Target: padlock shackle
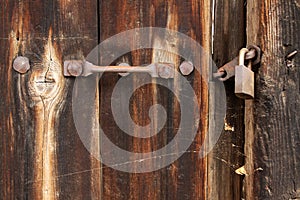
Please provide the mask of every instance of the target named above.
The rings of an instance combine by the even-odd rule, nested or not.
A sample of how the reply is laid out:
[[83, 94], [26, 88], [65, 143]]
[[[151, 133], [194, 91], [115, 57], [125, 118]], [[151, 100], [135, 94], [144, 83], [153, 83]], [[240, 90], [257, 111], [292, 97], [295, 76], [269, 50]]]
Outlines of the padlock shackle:
[[242, 48], [239, 53], [239, 65], [245, 65], [245, 61], [246, 53], [247, 53], [250, 51], [246, 48]]

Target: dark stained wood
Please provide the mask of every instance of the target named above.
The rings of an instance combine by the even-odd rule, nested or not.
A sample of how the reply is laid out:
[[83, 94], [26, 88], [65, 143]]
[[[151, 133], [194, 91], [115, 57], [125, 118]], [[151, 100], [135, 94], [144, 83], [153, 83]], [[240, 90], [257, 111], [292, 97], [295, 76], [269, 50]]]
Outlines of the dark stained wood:
[[[207, 112], [208, 98], [204, 81], [200, 76], [194, 74], [189, 77], [189, 81], [196, 91], [198, 98], [198, 102], [201, 106], [203, 113], [199, 130], [195, 141], [187, 152], [178, 160], [169, 166], [154, 172], [143, 174], [131, 174], [114, 170], [114, 169], [103, 167], [103, 191], [102, 195], [103, 199], [206, 199], [207, 195], [206, 191], [207, 187], [207, 158], [200, 159], [197, 153], [193, 152], [198, 150], [202, 143], [208, 123], [205, 119]], [[188, 35], [199, 42], [204, 47], [206, 51], [211, 52], [211, 22], [210, 1], [141, 1], [137, 0], [131, 1], [126, 1], [114, 0], [112, 1], [100, 1], [100, 37], [102, 41], [118, 33], [134, 28], [152, 26], [167, 28], [179, 31]], [[166, 108], [168, 116], [168, 120], [166, 125], [157, 137], [153, 137], [149, 139], [141, 139], [130, 137], [117, 128], [111, 113], [110, 102], [109, 98], [115, 85], [119, 78], [118, 75], [108, 74], [101, 79], [100, 94], [100, 123], [106, 135], [120, 147], [135, 152], [149, 152], [155, 149], [160, 148], [167, 144], [174, 136], [177, 132], [180, 115], [178, 103], [170, 91], [155, 84], [155, 80], [152, 80], [153, 84], [148, 85], [141, 88], [136, 91], [132, 98], [131, 105], [131, 115], [133, 120], [140, 125], [146, 125], [149, 123], [148, 112], [151, 105], [158, 103], [162, 105]], [[140, 65], [158, 61], [173, 62], [178, 65], [180, 60], [178, 56], [165, 53], [161, 53], [157, 50], [138, 50], [125, 55], [125, 60], [129, 61], [131, 65]], [[149, 79], [151, 77], [138, 74], [140, 75], [131, 75], [132, 81], [132, 86], [140, 81]], [[120, 95], [120, 104], [125, 107], [130, 105], [123, 104], [121, 93]], [[172, 80], [168, 80], [171, 87], [176, 87]], [[152, 38], [156, 41], [160, 38]], [[134, 133], [138, 133], [138, 128]], [[172, 47], [165, 46], [167, 49]]]
[[249, 176], [246, 176], [245, 190], [247, 199], [300, 199], [300, 177], [300, 128], [299, 124], [300, 114], [300, 101], [299, 90], [300, 86], [299, 77], [300, 53], [294, 57], [287, 60], [286, 56], [296, 49], [299, 51], [300, 47], [299, 29], [300, 25], [300, 3], [298, 0], [292, 1], [274, 1], [266, 0], [264, 1], [248, 1], [247, 8], [247, 22], [248, 32], [247, 42], [260, 45], [264, 52], [261, 66], [258, 71], [256, 79], [256, 99], [252, 102], [248, 102], [249, 112], [248, 122], [250, 127], [254, 127], [252, 131], [250, 130], [246, 139], [247, 154], [246, 164]]
[[[243, 166], [244, 162], [244, 101], [236, 97], [234, 93], [234, 79], [225, 82], [226, 93], [227, 97], [227, 112], [225, 120], [224, 130], [221, 135], [219, 140], [210, 156], [209, 163], [210, 168], [211, 168], [209, 180], [210, 189], [209, 193], [210, 199], [236, 199], [240, 200], [242, 197], [242, 193], [243, 177], [235, 173], [235, 170]], [[214, 34], [213, 51], [213, 58], [217, 66], [221, 66], [231, 60], [238, 55], [240, 49], [245, 46], [245, 6], [243, 1], [237, 1], [217, 0], [215, 3]]]
[[[131, 174], [114, 170], [110, 168], [103, 168], [103, 199], [164, 199], [166, 194], [165, 188], [167, 187], [165, 173], [166, 169], [155, 172], [144, 174]], [[102, 41], [120, 32], [142, 26], [150, 26], [150, 17], [155, 17], [155, 15], [150, 15], [151, 2], [147, 1], [121, 1], [115, 0], [113, 1], [100, 1], [100, 37]], [[155, 137], [147, 140], [140, 140], [136, 138], [125, 136], [127, 134], [118, 129], [114, 122], [114, 118], [109, 113], [111, 113], [110, 102], [110, 98], [108, 98], [111, 94], [115, 84], [118, 80], [118, 75], [111, 74], [102, 78], [101, 82], [100, 109], [100, 123], [107, 136], [117, 145], [130, 151], [143, 152], [150, 152], [152, 148], [165, 143], [163, 139], [166, 135], [166, 130], [161, 131], [159, 139]], [[150, 106], [157, 102], [157, 98], [154, 94], [154, 91], [157, 90], [155, 85], [149, 85], [142, 88], [135, 92], [134, 98], [131, 102], [131, 112], [134, 122], [144, 126], [149, 123], [148, 112]], [[139, 65], [151, 63], [151, 50], [142, 50], [140, 51], [135, 51], [125, 56], [130, 65]], [[141, 76], [146, 80], [151, 80], [150, 76], [140, 75], [130, 75], [132, 79], [132, 85], [128, 86], [132, 88], [137, 81], [141, 81]], [[122, 101], [122, 94], [120, 94], [120, 98], [121, 108], [130, 106]], [[165, 13], [166, 6], [163, 2], [159, 7]], [[166, 90], [158, 93], [162, 96], [168, 96]], [[166, 97], [164, 97], [160, 103], [166, 105]]]
[[[206, 80], [202, 77], [208, 77], [209, 68], [202, 67], [200, 71], [201, 75], [199, 73], [195, 73], [188, 78], [197, 96], [198, 103], [200, 106], [200, 122], [194, 142], [188, 150], [188, 152], [183, 155], [173, 167], [171, 182], [176, 182], [177, 184], [175, 188], [176, 194], [169, 199], [208, 199], [207, 191], [208, 187], [207, 175], [209, 171], [207, 163], [208, 162], [207, 157], [201, 158], [199, 156], [199, 150], [203, 144], [204, 139], [207, 135], [208, 127], [208, 86]], [[178, 31], [182, 32], [197, 41], [203, 48], [206, 53], [210, 54], [211, 50], [211, 28], [212, 24], [211, 19], [211, 13], [212, 5], [210, 1], [207, 1], [194, 1], [186, 2], [186, 4], [181, 3], [181, 1], [177, 1], [178, 11]], [[202, 57], [200, 63], [193, 63], [197, 66], [208, 66], [207, 61]], [[175, 103], [173, 110], [175, 118], [179, 118], [178, 108]], [[173, 193], [171, 189], [170, 191], [171, 195]], [[188, 127], [187, 125], [182, 127]]]
[[[197, 100], [201, 111], [198, 132], [194, 142], [183, 156], [172, 164], [157, 171], [142, 174], [121, 172], [104, 165], [91, 155], [84, 146], [77, 133], [72, 114], [72, 91], [78, 89], [74, 84], [74, 78], [65, 78], [62, 73], [62, 62], [67, 59], [83, 59], [98, 43], [118, 33], [134, 28], [153, 26], [167, 28], [181, 32], [198, 41], [207, 52], [212, 52], [212, 2], [204, 0], [155, 0], [151, 1], [133, 0], [80, 0], [76, 1], [62, 0], [3, 0], [0, 4], [0, 83], [0, 189], [1, 199], [162, 199], [249, 199], [300, 199], [300, 136], [299, 117], [300, 92], [299, 53], [288, 59], [288, 54], [295, 50], [299, 50], [300, 4], [299, 0], [287, 1], [282, 0], [276, 1], [230, 1], [216, 0], [214, 26], [213, 58], [219, 67], [238, 54], [238, 50], [247, 44], [259, 44], [264, 52], [261, 66], [257, 71], [255, 100], [246, 101], [246, 113], [244, 117], [244, 102], [233, 95], [234, 84], [232, 80], [225, 83], [227, 94], [227, 112], [225, 128], [218, 143], [209, 157], [201, 158], [197, 152], [203, 143], [209, 123], [208, 118], [209, 93], [205, 81], [198, 73], [192, 73], [187, 78], [197, 94]], [[161, 148], [170, 142], [176, 134], [180, 123], [180, 103], [168, 89], [157, 85], [157, 81], [144, 74], [128, 75], [129, 89], [146, 80], [153, 82], [136, 90], [128, 105], [124, 100], [127, 94], [118, 94], [121, 108], [129, 107], [133, 121], [142, 126], [149, 124], [149, 110], [152, 105], [159, 104], [165, 107], [168, 116], [166, 124], [159, 134], [149, 139], [142, 139], [126, 135], [117, 125], [111, 112], [111, 95], [116, 84], [120, 79], [119, 75], [107, 73], [100, 80], [94, 103], [95, 112], [90, 122], [86, 124], [93, 146], [100, 151], [101, 139], [98, 135], [97, 126], [98, 120], [105, 133], [113, 143], [128, 151], [146, 153]], [[127, 62], [132, 65], [141, 65], [154, 62], [173, 62], [178, 66], [182, 60], [179, 56], [155, 49], [166, 40], [173, 39], [168, 36], [164, 38], [153, 38], [154, 44], [153, 49], [146, 49], [129, 52], [112, 63]], [[24, 76], [12, 70], [13, 59], [18, 55], [30, 58], [31, 68]], [[170, 87], [180, 91], [176, 76], [174, 80], [162, 80]], [[243, 177], [234, 172], [244, 165], [247, 175]], [[173, 44], [164, 44], [164, 48], [181, 51]], [[155, 126], [159, 123], [158, 111], [154, 110]], [[158, 160], [152, 159], [144, 163], [149, 164]], [[141, 130], [136, 128], [133, 132], [137, 135]], [[202, 73], [208, 74], [208, 69], [203, 68]], [[204, 59], [199, 65], [206, 64]], [[136, 161], [145, 162], [136, 157]]]
[[[26, 0], [22, 1], [1, 1], [1, 34], [0, 38], [1, 46], [0, 52], [1, 56], [1, 76], [2, 86], [0, 90], [1, 128], [0, 150], [1, 158], [1, 174], [0, 191], [2, 199], [68, 199], [99, 198], [100, 174], [90, 169], [99, 167], [99, 163], [92, 159], [80, 141], [73, 123], [71, 107], [73, 78], [65, 79], [62, 74], [62, 66], [63, 60], [72, 58], [77, 59], [83, 58], [98, 43], [97, 8], [97, 1], [35, 1]], [[21, 75], [11, 69], [13, 60], [18, 55], [28, 56], [32, 67], [28, 74]]]

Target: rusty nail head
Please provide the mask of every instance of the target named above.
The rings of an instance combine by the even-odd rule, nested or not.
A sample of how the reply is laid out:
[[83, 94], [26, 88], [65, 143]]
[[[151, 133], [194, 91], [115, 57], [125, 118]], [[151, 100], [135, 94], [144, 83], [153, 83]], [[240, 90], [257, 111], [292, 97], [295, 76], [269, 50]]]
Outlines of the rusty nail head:
[[159, 77], [166, 79], [174, 78], [174, 65], [172, 64], [163, 63], [159, 63], [157, 67], [158, 67], [158, 73]]
[[84, 61], [78, 60], [68, 60], [64, 62], [64, 75], [67, 76], [74, 76], [76, 77], [81, 75], [83, 71], [83, 67]]
[[188, 61], [183, 61], [185, 62], [182, 62], [179, 68], [181, 73], [184, 75], [188, 75], [192, 73], [194, 69], [194, 66], [192, 62]]
[[26, 73], [30, 68], [30, 66], [29, 59], [27, 57], [19, 56], [14, 60], [13, 65], [14, 70], [22, 74]]

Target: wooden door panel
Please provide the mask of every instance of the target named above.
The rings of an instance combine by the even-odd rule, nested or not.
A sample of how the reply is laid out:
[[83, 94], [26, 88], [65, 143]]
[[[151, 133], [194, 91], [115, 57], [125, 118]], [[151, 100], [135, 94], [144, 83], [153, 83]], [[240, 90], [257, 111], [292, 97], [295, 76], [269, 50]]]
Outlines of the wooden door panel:
[[[199, 74], [193, 73], [187, 77], [197, 96], [197, 101], [190, 107], [200, 104], [201, 116], [195, 140], [183, 156], [170, 165], [159, 170], [142, 174], [121, 172], [101, 163], [88, 152], [77, 134], [72, 113], [72, 98], [76, 97], [74, 78], [65, 78], [62, 73], [63, 61], [69, 59], [84, 59], [97, 44], [114, 35], [130, 29], [152, 26], [166, 28], [184, 33], [198, 42], [207, 52], [211, 52], [212, 4], [204, 0], [196, 1], [188, 0], [183, 2], [178, 0], [130, 1], [113, 0], [109, 1], [69, 1], [65, 0], [49, 1], [38, 1], [25, 0], [21, 1], [1, 1], [1, 20], [3, 24], [0, 41], [1, 45], [1, 78], [4, 86], [0, 88], [1, 96], [1, 139], [0, 143], [1, 159], [1, 186], [0, 191], [4, 199], [154, 199], [205, 199], [216, 198], [215, 194], [232, 196], [233, 191], [226, 192], [233, 184], [238, 182], [240, 189], [241, 179], [235, 176], [236, 180], [231, 182], [232, 170], [214, 163], [207, 158], [200, 158], [198, 152], [206, 135], [208, 127], [208, 90], [206, 82]], [[112, 142], [123, 149], [134, 152], [146, 153], [164, 147], [176, 136], [180, 122], [180, 102], [169, 89], [158, 85], [158, 81], [145, 74], [130, 74], [128, 88], [136, 86], [141, 82], [147, 81], [152, 82], [136, 90], [130, 100], [130, 105], [126, 104], [126, 94], [119, 93], [120, 107], [130, 107], [132, 121], [141, 126], [145, 126], [150, 123], [149, 110], [152, 105], [161, 104], [167, 111], [167, 120], [160, 133], [147, 140], [129, 136], [120, 129], [114, 119], [111, 109], [111, 95], [121, 76], [107, 72], [100, 81], [94, 104], [95, 111], [92, 122], [86, 125], [96, 145], [103, 145], [94, 126], [98, 119], [101, 127]], [[124, 55], [112, 63], [127, 62], [132, 65], [141, 65], [156, 62], [171, 62], [178, 66], [182, 60], [178, 55], [159, 50], [154, 48], [135, 50]], [[12, 70], [13, 59], [20, 54], [30, 59], [31, 69], [27, 74], [22, 75]], [[208, 171], [215, 166], [229, 176], [226, 180], [218, 181], [218, 173]], [[180, 90], [175, 80], [162, 80], [171, 89]], [[219, 157], [220, 151], [229, 150], [222, 145], [213, 155], [212, 160]], [[154, 124], [159, 124], [158, 110], [154, 110]], [[165, 38], [153, 38], [159, 45], [170, 38]], [[164, 44], [164, 48], [181, 51], [174, 46]], [[216, 189], [207, 186], [213, 182], [217, 184]], [[136, 135], [142, 130], [136, 127], [133, 131]], [[154, 158], [147, 161], [147, 165], [156, 162]], [[235, 198], [239, 198], [241, 194], [237, 191]], [[223, 63], [227, 59], [219, 55]], [[226, 35], [225, 31], [216, 38]], [[207, 68], [202, 73], [208, 73]], [[162, 164], [167, 159], [162, 158]], [[242, 10], [243, 4], [238, 5]]]
[[[233, 80], [229, 80], [224, 83], [226, 89], [227, 103], [227, 109], [225, 123], [226, 123], [218, 142], [214, 148], [210, 155], [209, 161], [211, 169], [209, 180], [209, 185], [211, 185], [209, 193], [211, 199], [234, 199], [239, 200], [242, 198], [243, 176], [237, 174], [234, 172], [245, 164], [244, 144], [245, 140], [244, 133], [244, 101], [235, 96], [234, 91], [234, 86], [235, 84]], [[246, 33], [244, 16], [245, 16], [244, 1], [236, 1], [216, 0], [214, 25], [215, 29], [213, 45], [214, 45], [213, 54], [213, 59], [218, 67], [223, 65], [237, 56], [241, 48], [246, 46]]]
[[[248, 138], [245, 142], [246, 163], [246, 170], [253, 172], [253, 175], [245, 178], [246, 199], [299, 199], [300, 195], [300, 136], [299, 115], [300, 101], [299, 90], [300, 86], [299, 77], [299, 67], [300, 61], [299, 57], [300, 41], [299, 33], [300, 21], [300, 6], [299, 1], [281, 1], [275, 2], [267, 0], [268, 1], [260, 2], [251, 1], [247, 6], [247, 26], [250, 30], [247, 35], [247, 42], [261, 45], [264, 52], [260, 68], [256, 75], [256, 99], [252, 102], [250, 101], [246, 102], [247, 112], [245, 120], [249, 125], [245, 131], [245, 137]], [[288, 56], [296, 52], [295, 51], [299, 52], [293, 56]], [[259, 170], [260, 173], [254, 173]]]
[[[104, 166], [103, 171], [103, 192], [102, 197], [105, 199], [206, 199], [207, 177], [207, 159], [200, 159], [197, 151], [201, 145], [205, 134], [207, 123], [205, 114], [208, 104], [207, 88], [205, 87], [205, 83], [200, 76], [194, 74], [187, 78], [197, 94], [198, 102], [202, 107], [200, 108], [203, 112], [202, 118], [199, 130], [196, 139], [187, 152], [178, 160], [169, 166], [156, 171], [142, 174], [121, 172], [108, 167]], [[199, 42], [208, 51], [210, 51], [210, 20], [209, 2], [205, 1], [186, 1], [184, 4], [179, 1], [123, 1], [116, 0], [112, 1], [100, 1], [100, 34], [101, 42], [118, 33], [131, 29], [151, 26], [156, 27], [168, 28], [188, 35]], [[152, 137], [149, 139], [140, 139], [126, 136], [126, 134], [117, 128], [111, 113], [110, 102], [110, 97], [115, 85], [120, 77], [115, 74], [107, 74], [100, 80], [100, 123], [106, 135], [120, 147], [135, 152], [150, 152], [169, 143], [177, 133], [180, 122], [180, 110], [179, 103], [170, 90], [161, 87], [157, 85], [153, 78], [152, 84], [144, 86], [136, 91], [131, 99], [130, 109], [133, 121], [140, 125], [147, 125], [149, 122], [148, 112], [151, 105], [158, 103], [166, 108], [168, 117], [166, 124], [156, 137]], [[169, 53], [162, 53], [153, 46], [154, 49], [135, 50], [123, 56], [120, 60], [129, 62], [132, 65], [139, 65], [156, 62], [173, 62], [178, 66], [180, 63], [180, 57]], [[132, 82], [132, 87], [140, 81], [151, 80], [149, 76], [138, 74], [131, 76]], [[166, 80], [170, 86], [176, 88], [176, 79], [174, 80]], [[124, 106], [128, 106], [122, 98], [122, 94], [119, 95], [120, 103]], [[136, 129], [134, 133], [138, 134], [139, 129]], [[165, 46], [166, 49], [173, 47]], [[152, 162], [156, 162], [154, 158]]]
[[[100, 182], [100, 174], [90, 170], [98, 166], [83, 146], [77, 134], [72, 118], [71, 104], [73, 79], [64, 79], [62, 72], [62, 64], [64, 59], [82, 59], [98, 42], [97, 7], [96, 1], [35, 1], [25, 0], [23, 1], [1, 1], [1, 19], [4, 23], [1, 32], [1, 71], [3, 83], [1, 90], [1, 146], [1, 192], [3, 199], [66, 199], [99, 198], [100, 193], [98, 189]], [[22, 75], [12, 70], [13, 59], [18, 55], [30, 58], [31, 70], [26, 74]]]

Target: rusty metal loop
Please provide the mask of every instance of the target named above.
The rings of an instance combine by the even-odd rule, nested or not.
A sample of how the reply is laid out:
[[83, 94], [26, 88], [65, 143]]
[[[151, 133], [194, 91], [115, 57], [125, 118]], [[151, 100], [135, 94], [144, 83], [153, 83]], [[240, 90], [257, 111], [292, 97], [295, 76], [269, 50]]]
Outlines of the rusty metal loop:
[[[249, 49], [249, 53], [246, 54], [246, 60], [252, 60], [252, 65], [258, 65], [256, 64], [260, 63], [261, 59], [261, 51], [260, 47], [259, 47], [255, 45], [249, 45], [247, 48]], [[253, 53], [251, 52], [254, 52], [254, 56], [252, 57], [251, 53], [252, 55]], [[247, 59], [248, 56], [250, 56], [250, 59]], [[247, 55], [248, 54], [250, 55]]]
[[251, 60], [256, 57], [256, 50], [254, 49], [249, 49], [249, 53], [248, 51], [245, 56], [245, 60]]

